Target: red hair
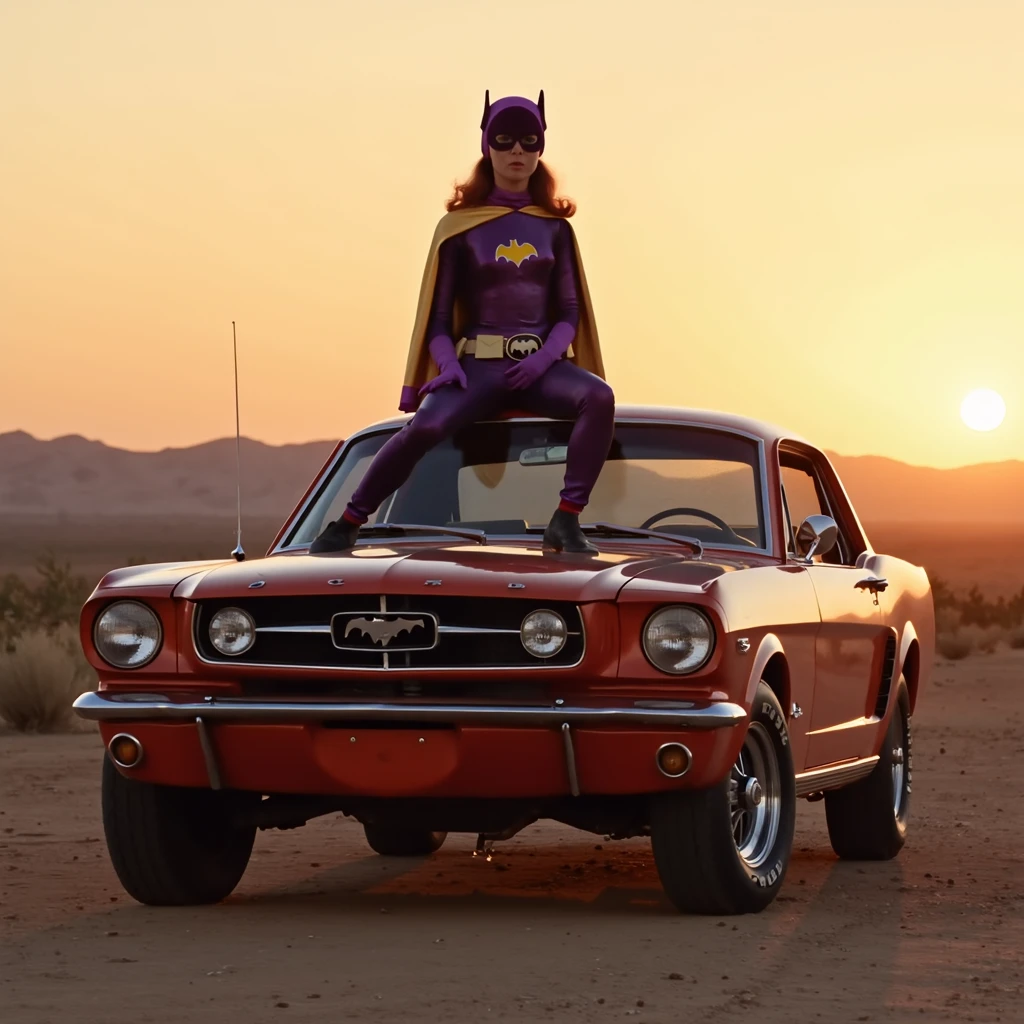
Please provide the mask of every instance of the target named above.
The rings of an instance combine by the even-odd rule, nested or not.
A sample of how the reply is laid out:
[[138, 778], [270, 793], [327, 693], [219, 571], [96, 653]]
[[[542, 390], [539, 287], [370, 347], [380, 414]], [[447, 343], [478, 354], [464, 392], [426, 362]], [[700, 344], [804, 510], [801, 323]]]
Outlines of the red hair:
[[[447, 200], [446, 209], [450, 212], [455, 210], [487, 205], [488, 198], [495, 187], [493, 166], [490, 158], [480, 158], [468, 180], [455, 184], [451, 197]], [[540, 207], [553, 216], [569, 219], [576, 211], [576, 204], [570, 199], [556, 195], [557, 189], [556, 179], [541, 160], [530, 178], [528, 188], [533, 204]]]

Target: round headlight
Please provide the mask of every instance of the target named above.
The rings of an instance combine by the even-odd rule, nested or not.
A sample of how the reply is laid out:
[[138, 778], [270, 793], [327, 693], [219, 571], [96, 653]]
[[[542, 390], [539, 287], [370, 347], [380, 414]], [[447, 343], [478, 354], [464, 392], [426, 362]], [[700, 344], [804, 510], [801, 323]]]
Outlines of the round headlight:
[[159, 651], [162, 639], [162, 628], [159, 618], [154, 611], [144, 604], [134, 601], [118, 601], [106, 608], [97, 619], [94, 628], [94, 641], [97, 651], [103, 659], [116, 668], [127, 669], [139, 668], [153, 659]]
[[211, 641], [216, 650], [222, 654], [230, 656], [241, 655], [250, 649], [255, 641], [255, 624], [251, 615], [239, 608], [225, 608], [216, 612], [210, 621], [209, 632]]
[[661, 609], [650, 616], [644, 628], [643, 639], [644, 652], [651, 663], [661, 671], [672, 674], [685, 674], [695, 671], [706, 662], [712, 650], [714, 638], [713, 627], [705, 615], [693, 608], [684, 606], [673, 606]]
[[567, 627], [562, 617], [553, 611], [543, 609], [530, 612], [521, 623], [521, 641], [527, 651], [538, 658], [549, 658], [558, 654], [564, 646], [567, 638]]

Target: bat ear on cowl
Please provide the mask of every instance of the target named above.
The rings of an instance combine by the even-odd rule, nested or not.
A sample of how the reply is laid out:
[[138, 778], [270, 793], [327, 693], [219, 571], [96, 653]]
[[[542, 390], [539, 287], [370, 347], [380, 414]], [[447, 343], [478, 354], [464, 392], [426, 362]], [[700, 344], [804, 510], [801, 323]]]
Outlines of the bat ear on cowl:
[[489, 90], [485, 90], [485, 100], [483, 114], [480, 127], [482, 131], [486, 129], [489, 118], [490, 110]]
[[546, 131], [547, 128], [544, 101], [544, 92], [542, 88], [539, 94], [537, 105], [540, 114], [542, 126]]

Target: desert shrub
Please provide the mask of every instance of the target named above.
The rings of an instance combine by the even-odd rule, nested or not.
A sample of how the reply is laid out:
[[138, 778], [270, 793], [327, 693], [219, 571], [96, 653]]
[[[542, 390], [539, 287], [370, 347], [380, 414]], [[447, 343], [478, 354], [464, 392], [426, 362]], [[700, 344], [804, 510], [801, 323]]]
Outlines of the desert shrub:
[[957, 632], [969, 640], [974, 651], [986, 654], [994, 653], [1002, 643], [1009, 642], [1010, 631], [999, 626], [995, 625], [984, 627], [972, 624], [964, 626]]
[[81, 609], [91, 590], [91, 585], [84, 577], [74, 574], [69, 563], [58, 563], [52, 554], [47, 554], [36, 561], [36, 578], [30, 582], [13, 573], [0, 578], [0, 650], [13, 650], [13, 642], [23, 633], [35, 630], [52, 631], [64, 626], [77, 623]]
[[936, 632], [940, 634], [952, 634], [957, 632], [961, 625], [961, 616], [959, 610], [953, 607], [947, 606], [936, 606], [935, 611], [935, 624]]
[[989, 600], [975, 584], [965, 593], [954, 592], [941, 578], [936, 577], [931, 580], [937, 625], [942, 616], [955, 614], [962, 626], [997, 627], [1006, 630], [1024, 626], [1024, 588], [1008, 599], [1000, 595], [994, 600]]
[[81, 693], [96, 686], [95, 674], [82, 655], [76, 629], [66, 624], [51, 630], [36, 629], [25, 632], [9, 643], [8, 649], [0, 653], [0, 717], [16, 730], [27, 732], [50, 732], [71, 729], [78, 721], [71, 710], [72, 701]]
[[967, 657], [973, 650], [973, 642], [971, 637], [962, 633], [938, 634], [936, 642], [939, 653], [949, 660], [961, 660]]

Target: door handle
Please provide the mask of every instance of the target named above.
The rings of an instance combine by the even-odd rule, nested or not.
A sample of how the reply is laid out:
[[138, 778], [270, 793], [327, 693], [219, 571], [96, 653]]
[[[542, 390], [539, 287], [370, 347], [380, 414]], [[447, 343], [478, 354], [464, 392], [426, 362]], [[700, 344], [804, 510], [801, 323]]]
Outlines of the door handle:
[[875, 593], [886, 590], [889, 584], [886, 578], [872, 576], [861, 580], [856, 583], [855, 587], [859, 589], [868, 589]]

